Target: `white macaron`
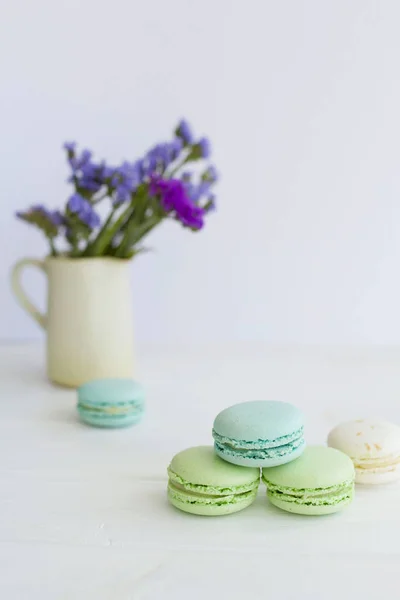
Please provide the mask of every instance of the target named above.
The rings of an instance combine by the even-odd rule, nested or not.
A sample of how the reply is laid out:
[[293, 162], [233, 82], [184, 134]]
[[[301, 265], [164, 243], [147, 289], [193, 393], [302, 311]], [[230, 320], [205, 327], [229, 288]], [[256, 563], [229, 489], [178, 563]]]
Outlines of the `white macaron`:
[[400, 427], [391, 423], [374, 419], [361, 419], [338, 424], [328, 435], [328, 446], [342, 451], [352, 459], [355, 467], [356, 476], [355, 483], [366, 484], [380, 484], [392, 482], [400, 478]]

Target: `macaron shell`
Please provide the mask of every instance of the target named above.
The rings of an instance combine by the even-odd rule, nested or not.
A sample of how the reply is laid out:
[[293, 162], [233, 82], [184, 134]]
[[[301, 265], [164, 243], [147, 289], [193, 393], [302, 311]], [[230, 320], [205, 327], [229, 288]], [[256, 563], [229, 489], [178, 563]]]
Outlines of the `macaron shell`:
[[251, 505], [255, 499], [258, 491], [256, 489], [253, 494], [250, 495], [243, 500], [238, 501], [234, 503], [220, 504], [222, 505], [212, 504], [206, 504], [194, 503], [183, 501], [178, 497], [172, 495], [168, 491], [168, 498], [170, 503], [178, 509], [187, 513], [202, 516], [221, 516], [230, 514], [241, 511]]
[[256, 459], [243, 457], [240, 453], [236, 453], [233, 449], [230, 449], [229, 453], [216, 447], [214, 452], [224, 460], [235, 465], [250, 467], [273, 467], [285, 464], [298, 458], [304, 451], [306, 446], [304, 440], [302, 444], [295, 449], [283, 456], [278, 456], [274, 458]]
[[317, 516], [321, 516], [335, 513], [340, 511], [347, 507], [351, 503], [352, 499], [345, 502], [334, 505], [317, 505], [319, 506], [290, 503], [282, 501], [276, 498], [268, 497], [270, 503], [278, 508], [282, 510], [296, 514], [302, 515]]
[[341, 450], [356, 461], [368, 461], [381, 460], [387, 457], [394, 461], [396, 458], [400, 459], [400, 427], [391, 423], [374, 419], [360, 419], [339, 424], [329, 433], [328, 440], [328, 446]]
[[323, 446], [308, 446], [299, 458], [292, 462], [287, 463], [283, 465], [269, 469], [263, 469], [263, 476], [274, 484], [292, 488], [305, 489], [326, 488], [340, 484], [346, 481], [350, 481], [354, 480], [354, 466], [350, 458], [342, 452], [336, 449]]
[[193, 484], [223, 488], [229, 488], [251, 484], [259, 478], [259, 469], [255, 468], [239, 468], [221, 459], [215, 454], [212, 446], [197, 446], [182, 451], [173, 457], [169, 468], [181, 478]]
[[288, 403], [273, 401], [255, 401], [236, 404], [220, 412], [215, 419], [213, 428], [219, 435], [248, 442], [269, 441], [289, 435], [303, 427], [303, 416], [300, 410], [296, 407]]
[[109, 405], [116, 403], [134, 402], [138, 404], [144, 402], [144, 392], [142, 386], [137, 382], [131, 379], [125, 378], [110, 378], [108, 379], [101, 379], [89, 381], [78, 388], [78, 401], [83, 404], [96, 406], [104, 404]]

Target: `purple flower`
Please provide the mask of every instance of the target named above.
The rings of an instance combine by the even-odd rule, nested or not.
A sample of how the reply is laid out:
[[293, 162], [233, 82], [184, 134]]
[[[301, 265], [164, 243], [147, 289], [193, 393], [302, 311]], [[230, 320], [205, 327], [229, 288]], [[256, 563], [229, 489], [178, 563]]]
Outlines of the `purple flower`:
[[181, 138], [177, 137], [176, 137], [170, 145], [170, 151], [172, 160], [175, 160], [179, 155], [183, 148], [183, 142]]
[[68, 161], [70, 165], [72, 170], [74, 173], [79, 170], [80, 164], [79, 165], [79, 160], [74, 156], [72, 156], [68, 158]]
[[68, 209], [73, 213], [78, 213], [82, 210], [84, 206], [87, 201], [79, 194], [78, 193], [74, 193], [69, 199], [67, 205]]
[[115, 195], [114, 205], [118, 205], [125, 202], [129, 201], [131, 197], [131, 191], [129, 188], [122, 184], [121, 184], [116, 187], [116, 197]]
[[135, 191], [141, 182], [142, 174], [142, 166], [139, 160], [138, 162], [132, 163], [124, 162], [121, 166], [115, 169], [115, 173], [112, 178], [111, 182], [114, 187], [118, 187], [123, 186], [127, 191], [131, 192]]
[[91, 230], [96, 228], [100, 225], [101, 221], [101, 220], [98, 214], [90, 207], [90, 212], [89, 210], [85, 210], [82, 214], [79, 215], [82, 222], [86, 224]]
[[49, 212], [49, 217], [52, 223], [56, 226], [61, 226], [65, 224], [65, 219], [61, 212], [59, 210], [56, 210]]
[[155, 171], [157, 167], [157, 159], [155, 155], [153, 150], [152, 150], [147, 153], [147, 154], [142, 163], [142, 169], [143, 175], [146, 175], [151, 176]]
[[71, 156], [68, 157], [68, 161], [71, 167], [74, 172], [78, 171], [81, 169], [90, 162], [90, 161], [92, 154], [89, 150], [85, 149], [81, 154], [80, 156], [75, 155], [74, 151]]
[[81, 168], [87, 163], [89, 162], [92, 156], [92, 152], [87, 149], [84, 149], [80, 157]]
[[79, 170], [79, 173], [75, 173], [76, 183], [79, 188], [92, 192], [96, 192], [100, 190], [105, 183], [104, 172], [104, 165], [102, 164], [98, 165], [90, 161], [82, 161], [82, 157], [76, 161], [76, 166]]
[[153, 179], [150, 185], [150, 193], [159, 195], [161, 200], [161, 205], [166, 212], [174, 214], [175, 218], [179, 220], [182, 224], [196, 230], [202, 228], [204, 224], [203, 216], [205, 211], [201, 208], [195, 205], [188, 196], [184, 185], [180, 180], [176, 179], [164, 180], [166, 179]]
[[79, 187], [86, 191], [97, 192], [102, 187], [102, 183], [97, 182], [94, 180], [89, 178], [83, 177], [79, 182]]
[[192, 144], [193, 140], [193, 135], [190, 126], [186, 120], [182, 119], [179, 124], [176, 130], [176, 134], [182, 139], [185, 145], [189, 145]]
[[63, 146], [64, 149], [70, 152], [74, 152], [76, 148], [76, 142], [65, 142]]
[[192, 183], [184, 182], [188, 197], [195, 203], [198, 203], [201, 198], [202, 197], [208, 194], [211, 186], [211, 182], [203, 181], [198, 185], [193, 185]]
[[206, 138], [202, 138], [198, 143], [200, 149], [201, 157], [203, 158], [207, 158], [210, 156], [211, 152], [211, 146], [209, 140]]
[[93, 229], [99, 226], [101, 221], [100, 218], [94, 210], [92, 206], [89, 201], [88, 201], [79, 194], [75, 192], [70, 198], [67, 205], [70, 212], [77, 215], [80, 221], [86, 225], [89, 229]]
[[103, 164], [100, 166], [101, 170], [101, 175], [103, 180], [108, 179], [112, 177], [115, 171], [115, 169], [104, 164]]
[[172, 148], [171, 144], [166, 143], [162, 144], [159, 144], [150, 150], [147, 154], [145, 159], [143, 163], [143, 168], [144, 172], [148, 175], [152, 175], [156, 171], [158, 167], [164, 169], [174, 160], [173, 155], [177, 151]]
[[157, 145], [154, 149], [154, 156], [158, 164], [160, 164], [164, 167], [168, 166], [172, 159], [172, 155], [170, 145], [166, 143]]
[[206, 181], [202, 181], [199, 185], [198, 187], [199, 195], [202, 196], [206, 195], [210, 190], [211, 184], [211, 182]]

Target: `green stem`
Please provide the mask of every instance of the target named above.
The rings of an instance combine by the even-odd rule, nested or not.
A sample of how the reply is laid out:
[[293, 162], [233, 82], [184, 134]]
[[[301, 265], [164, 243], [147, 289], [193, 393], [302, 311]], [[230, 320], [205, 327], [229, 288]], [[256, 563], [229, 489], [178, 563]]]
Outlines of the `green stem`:
[[190, 159], [190, 154], [187, 154], [187, 155], [182, 162], [175, 167], [171, 172], [167, 173], [167, 174], [169, 178], [173, 178], [173, 177]]
[[128, 230], [126, 235], [122, 241], [119, 247], [116, 249], [115, 256], [121, 258], [125, 257], [129, 250], [135, 245], [153, 229], [157, 225], [162, 221], [163, 217], [153, 215], [146, 221], [139, 225], [135, 223], [136, 227], [134, 229], [133, 226]]
[[51, 236], [49, 239], [49, 241], [51, 252], [51, 256], [57, 256], [57, 251], [54, 244], [54, 240]]
[[115, 208], [111, 213], [95, 239], [87, 246], [82, 256], [99, 256], [103, 255], [105, 250], [109, 245], [123, 224], [131, 216], [133, 209], [130, 205], [127, 210], [123, 212], [117, 220], [111, 225], [112, 219], [115, 213]]
[[107, 191], [106, 193], [105, 193], [97, 198], [93, 199], [92, 201], [92, 205], [94, 206], [98, 204], [98, 203], [104, 199], [109, 195]]

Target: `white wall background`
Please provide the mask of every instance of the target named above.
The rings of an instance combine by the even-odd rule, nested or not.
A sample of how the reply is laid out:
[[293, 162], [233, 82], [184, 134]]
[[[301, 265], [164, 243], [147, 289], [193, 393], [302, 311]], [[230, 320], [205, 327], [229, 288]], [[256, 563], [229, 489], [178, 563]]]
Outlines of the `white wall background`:
[[[395, 0], [281, 0], [139, 0], [2, 0], [0, 24], [0, 217], [0, 339], [30, 339], [43, 335], [12, 299], [8, 279], [11, 264], [24, 255], [42, 256], [47, 250], [40, 234], [14, 219], [13, 212], [35, 202], [61, 205], [68, 192], [62, 142], [73, 138], [110, 161], [139, 156], [150, 145], [168, 135], [178, 119], [186, 115], [199, 134], [208, 134], [214, 143], [215, 161], [223, 177], [219, 189], [219, 208], [202, 233], [194, 236], [172, 225], [159, 230], [150, 241], [158, 252], [138, 258], [132, 267], [137, 336], [143, 341], [196, 343], [237, 340], [260, 340], [273, 343], [400, 344], [400, 4]], [[44, 298], [44, 283], [39, 273], [25, 278], [37, 301]]]

